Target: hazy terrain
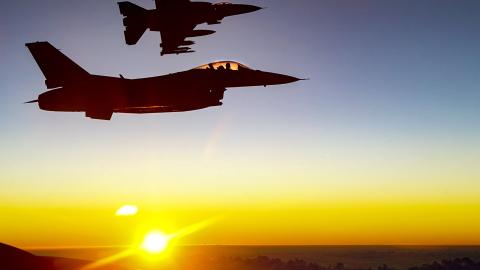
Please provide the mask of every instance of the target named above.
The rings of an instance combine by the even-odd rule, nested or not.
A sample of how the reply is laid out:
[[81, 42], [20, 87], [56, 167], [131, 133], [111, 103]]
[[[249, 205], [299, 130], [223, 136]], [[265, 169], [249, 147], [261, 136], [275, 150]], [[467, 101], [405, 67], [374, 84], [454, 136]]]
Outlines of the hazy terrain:
[[[480, 247], [456, 246], [446, 247], [418, 246], [412, 247], [398, 246], [184, 246], [175, 248], [167, 262], [158, 264], [151, 268], [172, 269], [176, 268], [187, 269], [237, 269], [241, 268], [260, 269], [278, 269], [288, 265], [288, 269], [297, 268], [315, 269], [310, 263], [314, 263], [321, 267], [329, 267], [336, 270], [342, 264], [347, 268], [376, 268], [385, 264], [398, 269], [406, 269], [413, 266], [418, 266], [436, 261], [449, 260], [467, 257], [476, 261], [480, 261]], [[112, 255], [122, 250], [109, 247], [109, 249], [75, 249], [53, 250], [33, 250], [34, 254], [94, 260]], [[128, 266], [137, 266], [138, 261], [135, 257], [118, 262]], [[274, 260], [281, 258], [282, 262]]]

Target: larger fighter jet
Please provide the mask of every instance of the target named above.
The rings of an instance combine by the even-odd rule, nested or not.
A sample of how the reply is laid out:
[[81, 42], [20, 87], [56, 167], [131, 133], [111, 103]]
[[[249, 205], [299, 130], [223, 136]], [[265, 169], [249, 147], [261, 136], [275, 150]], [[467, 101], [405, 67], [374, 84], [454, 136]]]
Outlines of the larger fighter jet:
[[250, 5], [238, 4], [233, 4], [224, 2], [214, 4], [207, 2], [192, 2], [189, 0], [155, 0], [156, 5], [156, 9], [151, 10], [147, 10], [130, 2], [118, 2], [120, 13], [124, 16], [123, 23], [126, 28], [124, 32], [127, 45], [135, 45], [146, 30], [161, 32], [161, 55], [168, 54], [176, 54], [193, 52], [189, 46], [195, 43], [190, 40], [185, 40], [190, 37], [202, 36], [212, 34], [216, 31], [210, 30], [194, 30], [197, 25], [205, 23], [210, 24], [219, 24], [224, 17], [252, 12], [260, 9], [260, 7]]
[[90, 74], [47, 42], [36, 42], [26, 44], [44, 75], [48, 91], [39, 95], [37, 99], [27, 103], [38, 103], [40, 109], [50, 111], [77, 112], [85, 112], [87, 117], [97, 119], [110, 120], [113, 113], [147, 113], [176, 112], [196, 110], [221, 105], [226, 88], [237, 87], [283, 84], [294, 82], [301, 79], [290, 76], [251, 69], [239, 63], [232, 61], [224, 61], [211, 63], [189, 70], [162, 76], [136, 79], [127, 79], [122, 76], [118, 77], [110, 77]]

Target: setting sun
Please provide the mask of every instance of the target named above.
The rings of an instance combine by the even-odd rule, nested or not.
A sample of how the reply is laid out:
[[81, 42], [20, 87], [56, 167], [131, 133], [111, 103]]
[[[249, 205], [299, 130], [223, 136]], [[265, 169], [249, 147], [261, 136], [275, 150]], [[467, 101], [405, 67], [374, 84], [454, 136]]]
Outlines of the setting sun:
[[164, 251], [167, 247], [170, 239], [170, 237], [161, 232], [155, 231], [157, 232], [151, 232], [147, 234], [141, 246], [142, 249], [150, 253], [160, 253]]

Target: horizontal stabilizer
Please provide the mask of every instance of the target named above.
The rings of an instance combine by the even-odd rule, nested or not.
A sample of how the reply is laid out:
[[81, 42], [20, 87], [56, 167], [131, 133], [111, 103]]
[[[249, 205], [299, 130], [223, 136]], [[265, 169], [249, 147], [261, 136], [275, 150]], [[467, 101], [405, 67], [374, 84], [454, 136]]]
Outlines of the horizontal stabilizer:
[[137, 43], [142, 36], [146, 30], [146, 26], [127, 26], [125, 32], [124, 30], [125, 40], [127, 45], [133, 45]]

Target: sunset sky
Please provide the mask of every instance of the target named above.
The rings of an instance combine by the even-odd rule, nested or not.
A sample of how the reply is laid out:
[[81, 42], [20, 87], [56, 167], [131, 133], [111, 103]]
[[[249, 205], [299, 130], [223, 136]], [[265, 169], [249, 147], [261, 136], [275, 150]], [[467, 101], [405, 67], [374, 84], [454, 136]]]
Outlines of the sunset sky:
[[[147, 32], [135, 47], [124, 45], [122, 19], [115, 1], [13, 0], [0, 2], [0, 241], [22, 247], [44, 247], [129, 244], [144, 228], [158, 228], [169, 232], [214, 217], [217, 222], [181, 240], [185, 244], [480, 244], [480, 21], [478, 0], [395, 0], [296, 0], [234, 1], [267, 7], [254, 13], [226, 18], [221, 25], [203, 26], [196, 28], [218, 30], [214, 35], [196, 38], [195, 54], [160, 56], [159, 33]], [[161, 75], [188, 69], [217, 60], [236, 60], [253, 68], [311, 79], [288, 85], [231, 89], [226, 92], [223, 106], [182, 113], [136, 115], [114, 114], [112, 121], [90, 120], [80, 113], [57, 113], [42, 111], [34, 104], [21, 104], [35, 98], [46, 89], [43, 75], [24, 44], [32, 41], [48, 41], [91, 73], [132, 78]], [[129, 217], [115, 216], [115, 211], [124, 204], [138, 205], [138, 215]], [[154, 1], [136, 0], [136, 4], [153, 9]]]

